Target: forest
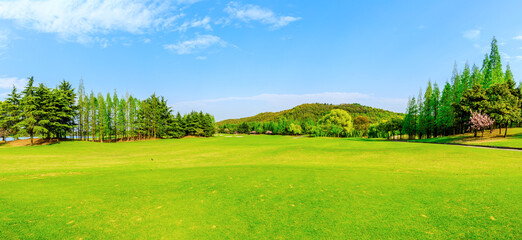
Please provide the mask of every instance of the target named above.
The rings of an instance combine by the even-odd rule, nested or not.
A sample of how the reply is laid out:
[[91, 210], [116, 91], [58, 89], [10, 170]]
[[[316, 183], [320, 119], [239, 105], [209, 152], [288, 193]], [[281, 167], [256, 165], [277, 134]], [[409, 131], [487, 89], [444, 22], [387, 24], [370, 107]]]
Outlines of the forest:
[[[361, 105], [356, 103], [352, 104], [341, 104], [337, 105], [329, 104], [313, 103], [315, 104], [303, 104], [288, 110], [272, 113], [274, 112], [263, 113], [247, 118], [225, 120], [217, 123], [219, 132], [224, 133], [265, 133], [283, 135], [291, 135], [308, 134], [312, 136], [340, 136], [344, 137], [353, 136], [363, 136], [371, 124], [375, 124], [392, 119], [397, 119], [402, 118], [403, 114]], [[343, 112], [341, 116], [345, 119], [339, 119], [332, 123], [333, 121], [325, 122], [334, 109], [336, 113]], [[343, 122], [349, 122], [348, 126], [343, 126]]]
[[402, 126], [397, 125], [395, 131], [400, 131], [401, 134], [406, 134], [411, 138], [428, 138], [458, 134], [473, 131], [476, 137], [479, 131], [499, 129], [499, 134], [505, 128], [504, 133], [505, 137], [509, 126], [520, 125], [522, 118], [522, 86], [520, 82], [517, 88], [509, 63], [503, 71], [496, 38], [492, 38], [490, 54], [486, 54], [481, 67], [465, 65], [463, 70], [459, 72], [456, 64], [455, 64], [450, 82], [446, 82], [443, 88], [439, 88], [438, 84], [429, 82], [424, 93], [421, 89], [417, 98], [413, 97], [410, 98]]
[[18, 138], [23, 137], [29, 137], [33, 145], [33, 138], [38, 137], [47, 139], [54, 138], [62, 139], [67, 138], [90, 141], [108, 142], [138, 140], [156, 138], [178, 138], [186, 136], [195, 136], [208, 137], [214, 135], [215, 121], [213, 116], [207, 113], [199, 112], [192, 112], [183, 116], [179, 112], [175, 115], [164, 98], [153, 94], [145, 100], [140, 100], [128, 94], [120, 99], [115, 91], [112, 95], [108, 92], [105, 97], [101, 92], [96, 95], [91, 91], [89, 95], [85, 91], [82, 79], [77, 93], [70, 83], [64, 80], [54, 89], [47, 87], [41, 83], [35, 87], [34, 77], [29, 77], [28, 82], [24, 89], [19, 93], [15, 86], [5, 101], [0, 102], [0, 136], [4, 141], [8, 137]]

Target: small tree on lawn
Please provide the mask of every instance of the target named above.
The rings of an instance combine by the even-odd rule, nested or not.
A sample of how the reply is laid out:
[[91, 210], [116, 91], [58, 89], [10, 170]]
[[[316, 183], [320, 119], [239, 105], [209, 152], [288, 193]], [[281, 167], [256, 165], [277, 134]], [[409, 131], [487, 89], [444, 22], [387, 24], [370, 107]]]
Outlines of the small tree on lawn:
[[472, 112], [474, 111], [470, 110], [471, 116], [470, 115], [470, 120], [471, 128], [474, 129], [475, 134], [475, 138], [477, 135], [477, 131], [481, 131], [483, 137], [484, 130], [490, 127], [494, 122], [487, 114], [483, 114], [479, 111]]

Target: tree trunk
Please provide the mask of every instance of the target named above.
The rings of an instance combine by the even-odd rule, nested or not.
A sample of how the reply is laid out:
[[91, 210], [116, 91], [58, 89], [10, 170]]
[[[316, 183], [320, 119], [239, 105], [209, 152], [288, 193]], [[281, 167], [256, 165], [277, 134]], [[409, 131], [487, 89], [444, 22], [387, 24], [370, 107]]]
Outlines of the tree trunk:
[[509, 123], [507, 123], [506, 126], [504, 134], [504, 138], [506, 138], [507, 134], [508, 127]]
[[475, 128], [474, 132], [474, 136], [476, 139], [477, 135], [477, 130]]
[[30, 134], [31, 144], [32, 147], [33, 145], [33, 134]]

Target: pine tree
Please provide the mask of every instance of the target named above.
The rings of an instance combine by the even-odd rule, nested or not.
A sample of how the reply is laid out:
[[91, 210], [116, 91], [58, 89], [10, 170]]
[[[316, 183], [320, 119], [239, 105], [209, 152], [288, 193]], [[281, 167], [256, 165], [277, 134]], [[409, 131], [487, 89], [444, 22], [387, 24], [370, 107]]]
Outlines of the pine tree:
[[13, 136], [16, 140], [17, 136], [18, 130], [17, 124], [19, 123], [20, 119], [21, 110], [20, 109], [20, 96], [17, 92], [17, 90], [15, 86], [13, 86], [13, 89], [6, 100], [6, 105], [7, 103], [6, 109], [7, 115], [5, 119], [7, 128], [8, 130], [8, 134], [6, 135], [10, 135]]
[[113, 114], [112, 116], [113, 104], [112, 99], [109, 92], [108, 94], [107, 92], [106, 101], [106, 106], [105, 125], [104, 132], [106, 133], [109, 142], [111, 141], [111, 137], [113, 124]]
[[431, 102], [432, 98], [431, 97], [433, 93], [431, 82], [432, 81], [428, 81], [428, 86], [425, 92], [424, 98], [424, 102], [423, 106], [424, 106], [422, 113], [423, 122], [424, 122], [423, 126], [423, 130], [426, 135], [427, 139], [431, 137], [431, 132], [433, 128], [432, 123], [433, 123], [432, 110], [432, 106]]
[[496, 83], [502, 83], [504, 79], [503, 78], [503, 74], [501, 61], [501, 57], [498, 50], [497, 42], [496, 38], [493, 38], [491, 44], [491, 51], [489, 56], [488, 69], [487, 75], [485, 76], [486, 80], [486, 83], [484, 87], [488, 88], [492, 85]]
[[442, 93], [441, 99], [439, 104], [440, 108], [436, 118], [436, 127], [442, 131], [443, 135], [449, 135], [451, 130], [454, 125], [454, 116], [452, 104], [453, 100], [452, 99], [453, 94], [451, 85], [448, 83], [446, 83]]
[[92, 137], [91, 141], [95, 142], [95, 136], [97, 132], [97, 128], [98, 124], [97, 122], [99, 118], [98, 119], [97, 113], [98, 115], [98, 102], [96, 97], [92, 91], [91, 91], [89, 99], [90, 111], [90, 122], [91, 126], [90, 128]]
[[115, 141], [117, 140], [118, 136], [118, 115], [119, 105], [120, 105], [116, 90], [114, 92], [113, 99], [112, 104], [113, 102], [112, 109], [113, 117], [114, 131]]
[[98, 124], [99, 138], [100, 142], [103, 142], [105, 133], [105, 131], [107, 124], [107, 108], [104, 97], [101, 93], [99, 93], [97, 98], [98, 102], [97, 117]]
[[85, 113], [86, 108], [84, 100], [85, 96], [85, 90], [83, 82], [83, 79], [80, 79], [78, 90], [78, 133], [80, 140], [84, 140], [85, 122], [85, 117], [86, 111]]
[[436, 120], [438, 116], [439, 112], [440, 102], [440, 91], [438, 86], [436, 82], [434, 85], [433, 92], [431, 96], [430, 105], [430, 110], [431, 112], [429, 120], [429, 125], [432, 130], [432, 133], [433, 137], [437, 137], [439, 133], [439, 128], [437, 127]]
[[27, 85], [23, 92], [23, 96], [20, 103], [21, 110], [21, 120], [18, 124], [20, 127], [22, 134], [26, 134], [30, 136], [31, 147], [33, 143], [34, 134], [46, 132], [46, 129], [39, 125], [39, 121], [42, 115], [42, 109], [39, 103], [41, 102], [36, 93], [36, 88], [33, 86], [34, 82], [34, 78], [29, 76]]
[[36, 89], [35, 94], [39, 101], [40, 118], [38, 122], [39, 126], [41, 126], [43, 131], [41, 133], [43, 136], [45, 133], [45, 138], [47, 139], [51, 138], [51, 131], [53, 128], [53, 122], [56, 121], [56, 105], [55, 98], [52, 91], [48, 88], [41, 82]]

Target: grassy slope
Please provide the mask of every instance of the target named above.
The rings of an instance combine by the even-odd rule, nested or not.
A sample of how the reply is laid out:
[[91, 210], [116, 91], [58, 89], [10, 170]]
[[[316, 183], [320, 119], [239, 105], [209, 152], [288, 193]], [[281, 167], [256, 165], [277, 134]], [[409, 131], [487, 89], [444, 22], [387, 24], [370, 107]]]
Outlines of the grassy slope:
[[478, 134], [479, 137], [475, 138], [473, 134], [469, 133], [460, 135], [444, 137], [433, 138], [429, 139], [413, 140], [413, 141], [426, 142], [449, 143], [456, 143], [474, 145], [492, 146], [513, 147], [522, 148], [522, 128], [508, 128], [508, 135], [505, 139], [503, 136], [505, 129], [502, 129], [502, 134], [498, 135], [498, 128], [491, 133], [487, 130], [482, 138], [481, 133]]
[[199, 138], [111, 144], [68, 142], [48, 146], [0, 148], [0, 239], [34, 238], [55, 239], [133, 238], [202, 239], [328, 239], [335, 238], [378, 239], [521, 238], [522, 160], [520, 152], [439, 145], [431, 145], [351, 139], [301, 138], [274, 136], [247, 136], [204, 139]]

